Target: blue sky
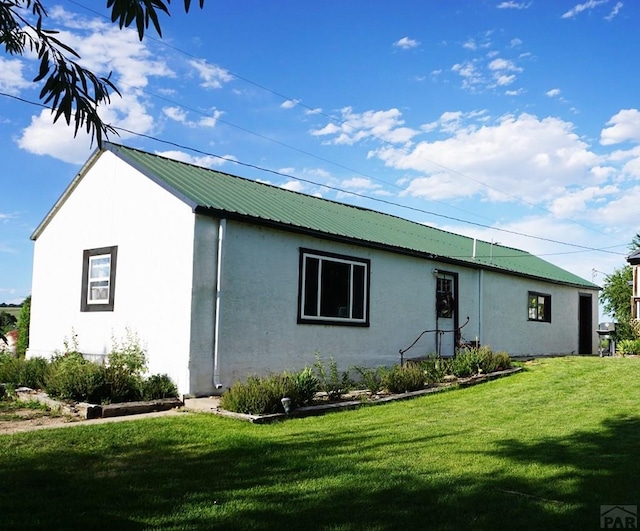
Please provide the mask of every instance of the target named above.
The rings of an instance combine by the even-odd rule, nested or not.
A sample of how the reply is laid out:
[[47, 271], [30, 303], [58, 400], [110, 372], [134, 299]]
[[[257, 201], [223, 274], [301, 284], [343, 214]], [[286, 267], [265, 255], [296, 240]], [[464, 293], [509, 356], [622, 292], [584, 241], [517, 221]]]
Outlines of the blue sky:
[[[122, 129], [116, 142], [299, 191], [384, 211], [430, 225], [531, 252], [600, 285], [606, 274], [624, 265], [629, 243], [637, 231], [640, 199], [640, 42], [637, 37], [640, 9], [629, 0], [550, 1], [416, 0], [283, 1], [206, 0], [204, 9], [182, 14], [182, 2], [173, 2], [171, 18], [162, 17], [163, 39], [151, 31], [141, 44], [133, 30], [120, 31], [105, 18], [104, 1], [45, 1], [51, 26], [82, 55], [82, 63], [101, 75], [111, 73], [122, 94], [103, 109], [104, 120]], [[0, 302], [19, 302], [30, 293], [33, 244], [29, 236], [92, 152], [87, 138], [51, 121], [50, 112], [10, 96], [37, 103], [39, 88], [30, 82], [36, 72], [36, 58], [0, 55], [0, 139], [3, 166], [0, 176]]]

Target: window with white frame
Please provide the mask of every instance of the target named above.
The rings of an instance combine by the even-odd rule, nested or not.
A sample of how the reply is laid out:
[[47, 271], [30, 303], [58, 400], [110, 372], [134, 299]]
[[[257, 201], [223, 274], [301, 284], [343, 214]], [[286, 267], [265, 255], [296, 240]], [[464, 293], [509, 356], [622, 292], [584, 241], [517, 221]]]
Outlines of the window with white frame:
[[81, 311], [85, 312], [94, 311], [112, 311], [114, 306], [116, 261], [117, 255], [117, 246], [86, 250], [83, 253], [83, 270], [81, 304]]
[[528, 292], [528, 318], [529, 320], [545, 322], [551, 322], [551, 295], [534, 292]]
[[298, 323], [311, 324], [339, 324], [365, 326], [369, 326], [369, 278], [370, 260], [304, 249], [300, 249], [300, 255]]

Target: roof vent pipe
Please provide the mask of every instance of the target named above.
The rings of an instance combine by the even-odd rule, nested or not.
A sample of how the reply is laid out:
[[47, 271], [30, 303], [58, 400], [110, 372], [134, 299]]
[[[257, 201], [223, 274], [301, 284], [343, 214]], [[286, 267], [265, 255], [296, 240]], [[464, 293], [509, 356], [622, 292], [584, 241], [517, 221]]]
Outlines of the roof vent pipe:
[[476, 259], [477, 241], [475, 237], [473, 240], [473, 242], [472, 259], [474, 260]]

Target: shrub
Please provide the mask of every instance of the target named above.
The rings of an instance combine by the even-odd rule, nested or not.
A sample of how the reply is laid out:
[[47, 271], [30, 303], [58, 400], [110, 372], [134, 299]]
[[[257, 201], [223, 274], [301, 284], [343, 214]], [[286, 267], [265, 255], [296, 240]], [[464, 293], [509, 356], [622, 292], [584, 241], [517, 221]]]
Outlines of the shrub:
[[436, 354], [430, 354], [426, 360], [420, 361], [420, 365], [423, 370], [425, 382], [431, 384], [443, 381], [445, 376], [452, 373], [452, 358], [445, 358], [441, 357]]
[[31, 302], [31, 294], [25, 300], [22, 305], [18, 320], [18, 334], [16, 348], [16, 355], [19, 357], [24, 357], [29, 345], [30, 310]]
[[327, 372], [322, 359], [316, 352], [316, 361], [314, 367], [319, 383], [320, 390], [326, 392], [330, 400], [339, 399], [341, 395], [349, 390], [352, 384], [348, 371], [344, 372], [340, 375], [338, 370], [337, 363], [333, 357], [330, 357], [329, 364], [329, 371]]
[[377, 394], [383, 387], [383, 380], [387, 369], [384, 367], [371, 368], [357, 367], [357, 366], [353, 368], [360, 376], [362, 383], [371, 394]]
[[318, 379], [311, 368], [305, 367], [303, 370], [293, 375], [293, 385], [294, 389], [291, 393], [295, 396], [290, 396], [294, 402], [294, 405], [306, 405], [312, 402], [314, 397], [320, 388], [320, 383]]
[[142, 396], [144, 400], [153, 400], [167, 398], [173, 398], [178, 396], [177, 388], [168, 375], [164, 374], [155, 374], [143, 381], [142, 388]]
[[70, 352], [54, 359], [48, 372], [45, 382], [46, 391], [52, 396], [66, 400], [100, 402], [105, 394], [106, 377], [104, 367], [88, 361], [78, 352]]
[[286, 374], [264, 377], [254, 376], [249, 377], [245, 382], [237, 382], [222, 395], [220, 405], [223, 409], [240, 413], [251, 414], [272, 414], [282, 412], [283, 408], [281, 401], [282, 397], [290, 397], [294, 402], [295, 390], [294, 378]]
[[419, 363], [408, 362], [403, 365], [396, 365], [384, 374], [382, 384], [390, 393], [400, 393], [419, 390], [425, 387], [425, 373]]
[[462, 378], [474, 375], [481, 372], [482, 362], [486, 351], [481, 349], [485, 349], [488, 347], [483, 347], [480, 349], [470, 348], [460, 350], [451, 361], [451, 372], [457, 377]]
[[106, 381], [108, 388], [108, 399], [113, 402], [139, 400], [143, 395], [143, 375], [147, 369], [146, 353], [137, 336], [127, 329], [125, 340], [119, 343], [114, 339], [112, 349], [108, 356], [105, 372]]
[[23, 358], [16, 358], [9, 354], [0, 354], [0, 382], [10, 384], [14, 387], [18, 387], [25, 386], [34, 389], [42, 389], [45, 385], [46, 376], [49, 370], [49, 365], [48, 361], [42, 358], [33, 358], [27, 360]]
[[9, 353], [5, 352], [0, 352], [0, 383], [4, 383], [11, 384], [15, 386], [19, 386], [20, 360]]
[[640, 354], [640, 340], [634, 339], [626, 339], [618, 341], [616, 348], [616, 353], [622, 356], [629, 355], [633, 355]]
[[34, 389], [43, 389], [45, 386], [46, 379], [50, 369], [48, 360], [38, 357], [24, 360], [20, 360], [22, 364], [20, 375], [20, 381], [19, 386], [25, 386]]

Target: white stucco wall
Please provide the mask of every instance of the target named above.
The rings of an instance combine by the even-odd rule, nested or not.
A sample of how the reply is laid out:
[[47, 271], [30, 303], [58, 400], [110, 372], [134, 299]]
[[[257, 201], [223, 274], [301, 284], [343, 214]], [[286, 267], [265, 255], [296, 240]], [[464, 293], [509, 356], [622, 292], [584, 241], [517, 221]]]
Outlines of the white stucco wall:
[[[92, 355], [105, 355], [111, 350], [113, 338], [120, 340], [125, 338], [127, 328], [137, 335], [150, 354], [150, 373], [169, 373], [183, 392], [188, 391], [188, 356], [189, 352], [194, 218], [191, 208], [136, 171], [109, 152], [104, 152], [35, 241], [34, 258], [29, 356], [49, 356], [75, 333], [80, 351]], [[118, 245], [114, 311], [109, 312], [80, 312], [83, 250]]]
[[[593, 319], [591, 334], [592, 343], [594, 350], [597, 345], [598, 292], [574, 288], [567, 286], [485, 271], [483, 275], [484, 289], [483, 307], [484, 323], [483, 343], [491, 346], [493, 350], [504, 350], [513, 355], [542, 355], [579, 353], [579, 307], [580, 293], [590, 293], [592, 297], [592, 313]], [[551, 295], [551, 322], [528, 321], [527, 306], [527, 299], [529, 291]]]
[[[398, 350], [409, 345], [421, 331], [435, 327], [435, 278], [433, 268], [455, 272], [459, 275], [459, 323], [463, 324], [469, 315], [469, 323], [461, 333], [468, 340], [479, 339], [497, 350], [507, 350], [511, 355], [563, 353], [576, 352], [578, 347], [578, 289], [488, 272], [483, 273], [484, 294], [480, 296], [479, 271], [436, 262], [233, 222], [228, 222], [224, 252], [224, 269], [220, 348], [221, 377], [225, 386], [250, 374], [299, 369], [314, 362], [314, 353], [318, 351], [324, 359], [334, 356], [342, 370], [353, 365], [365, 366], [390, 365], [399, 361]], [[371, 259], [370, 327], [297, 324], [299, 247]], [[553, 314], [552, 324], [527, 321], [527, 291], [537, 291], [552, 294]], [[426, 334], [406, 356], [417, 356], [436, 351], [435, 334]], [[597, 313], [597, 294], [593, 305]]]

